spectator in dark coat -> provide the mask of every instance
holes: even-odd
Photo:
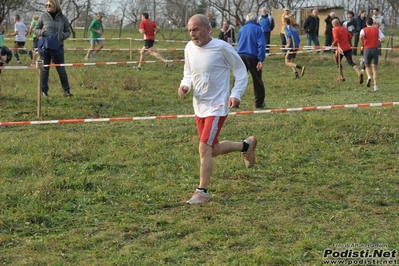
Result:
[[[344,24],[342,24],[350,33],[353,37],[356,33],[356,28],[357,22],[353,11],[348,11],[347,14],[347,20],[342,23]],[[352,48],[353,47],[352,42],[352,40],[350,40],[350,44]]]
[[[367,26],[366,23],[367,12],[366,10],[362,10],[360,14],[356,19],[357,23],[356,24],[356,32],[354,36],[354,45],[353,54],[356,55],[357,55],[357,49],[359,42],[359,34],[361,30]],[[363,55],[363,51],[361,50],[360,54]]]
[[[219,35],[219,39],[223,40],[227,42],[232,45],[236,42],[235,37],[234,27],[227,21],[224,21],[221,29],[221,33]]]
[[[336,16],[334,12],[330,12],[330,14],[326,17],[325,21],[326,25],[325,36],[325,45],[326,47],[330,47],[333,41],[332,30],[333,30],[332,21]]]
[[[319,28],[320,20],[318,16],[318,12],[319,13],[317,9],[313,9],[311,15],[310,14],[306,20],[305,19],[304,27],[307,37],[307,46],[311,46],[311,42],[313,41],[317,53],[320,53],[320,45],[318,35],[319,37]],[[310,53],[313,51],[309,48],[308,53]]]

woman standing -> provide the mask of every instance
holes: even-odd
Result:
[[[62,13],[60,4],[58,0],[48,0],[46,6],[46,11],[39,18],[36,24],[34,32],[38,37],[48,37],[55,34],[57,37],[58,43],[58,47],[56,50],[46,49],[39,55],[43,61],[44,65],[49,65],[51,61],[55,64],[64,64],[64,40],[70,36],[70,29],[68,20]],[[58,66],[56,67],[65,96],[68,97],[74,96],[71,93],[67,74],[64,66]],[[49,96],[48,91],[49,89],[48,82],[50,67],[44,67],[41,71],[41,84],[42,94],[45,98]],[[42,47],[38,47],[39,50],[44,48]]]

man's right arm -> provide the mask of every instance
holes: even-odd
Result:
[[[303,28],[306,30],[309,25],[309,17],[305,20]]]

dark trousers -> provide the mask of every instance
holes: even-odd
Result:
[[[46,65],[50,64],[52,62],[55,64],[64,64],[64,51],[63,47],[60,47],[58,51],[50,50],[46,50],[42,56],[41,54],[41,59],[43,60],[43,64]],[[58,73],[62,87],[64,91],[69,91],[70,89],[68,79],[68,77],[64,66],[57,66],[56,69]],[[43,92],[47,92],[49,90],[48,83],[50,68],[51,67],[43,67],[41,71],[41,89]]]
[[[259,62],[257,58],[249,57],[241,55],[240,56],[244,63],[247,69],[251,74],[253,81],[254,92],[255,100],[255,107],[257,108],[261,108],[265,100],[265,91],[264,84],[262,78],[262,70],[258,71],[257,71],[256,67],[258,63]]]
[[[354,36],[354,42],[353,55],[357,55],[357,50],[359,42],[359,33],[356,33]],[[363,51],[361,49],[360,54],[361,55],[363,55]]]
[[[331,46],[333,42],[333,38],[332,34],[325,34],[325,46],[328,47],[326,46]]]
[[[270,32],[264,32],[265,39],[266,49],[266,54],[270,53],[269,52],[270,46],[269,48],[270,42]]]

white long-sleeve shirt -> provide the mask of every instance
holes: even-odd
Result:
[[[248,81],[247,69],[235,49],[231,45],[224,41],[216,39],[212,39],[209,43],[201,47],[197,46],[191,41],[186,45],[184,55],[185,55],[184,76],[181,82],[180,86],[188,86],[190,90],[193,86],[193,103],[195,115],[199,117],[216,116],[226,116],[229,112],[229,98],[234,97],[241,101],[241,97],[245,91]],[[232,70],[235,78],[234,85],[230,93],[230,70]]]

